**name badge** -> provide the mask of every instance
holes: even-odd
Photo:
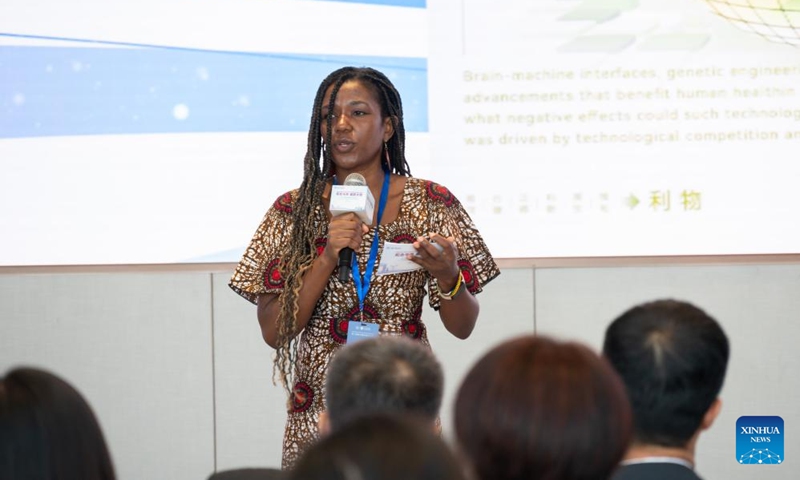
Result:
[[[355,343],[359,341],[379,336],[379,324],[375,323],[370,323],[358,321],[349,321],[348,327],[347,340],[347,344]]]

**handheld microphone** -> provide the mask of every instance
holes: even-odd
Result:
[[[332,217],[346,213],[355,213],[361,221],[371,226],[375,202],[364,177],[358,173],[351,173],[345,180],[343,185],[334,185],[331,190],[330,209]],[[342,282],[347,282],[351,277],[351,268],[354,251],[348,247],[340,250],[338,264],[338,279]]]

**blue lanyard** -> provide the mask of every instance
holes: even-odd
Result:
[[[357,293],[359,302],[359,310],[363,321],[363,316],[364,302],[368,292],[377,256],[379,241],[379,227],[381,218],[387,202],[389,186],[390,174],[386,171],[380,197],[376,227],[365,272],[361,275],[356,256],[353,256],[352,264],[353,278]]]

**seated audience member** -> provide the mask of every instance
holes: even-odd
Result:
[[[323,435],[359,417],[374,413],[392,413],[417,415],[434,425],[437,421],[443,395],[444,383],[441,365],[428,347],[418,342],[405,337],[380,336],[347,345],[335,354],[329,366],[325,383],[326,393],[326,411],[320,415],[320,431]]]
[[[728,339],[719,324],[702,310],[688,303],[674,300],[661,300],[633,307],[611,323],[606,332],[603,351],[626,385],[632,407],[634,420],[634,440],[613,480],[700,479],[694,472],[696,443],[700,432],[710,427],[720,411],[721,403],[718,397],[725,375],[729,354]]]
[[[434,431],[426,420],[406,415],[372,414],[356,418],[324,436],[302,454],[293,469],[287,472],[289,480],[466,480],[463,468],[452,451]]]
[[[111,459],[99,424],[90,407],[77,390],[63,380],[48,372],[31,368],[18,368],[8,372],[0,381],[0,479],[50,480],[114,480],[115,476]]]
[[[264,468],[243,468],[239,469],[233,469],[216,472],[209,477],[208,480],[281,480],[285,478],[284,472],[280,469]]]
[[[622,382],[606,360],[579,343],[558,341],[544,337],[530,335],[508,340],[493,348],[478,361],[467,374],[457,394],[455,408],[455,433],[462,453],[473,465],[479,480],[601,480],[609,478],[627,449],[632,433],[631,411]]]

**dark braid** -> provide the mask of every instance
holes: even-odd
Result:
[[[410,176],[410,169],[405,157],[405,133],[401,98],[399,92],[384,74],[371,68],[344,67],[331,73],[321,83],[315,96],[308,133],[307,150],[304,159],[304,177],[293,205],[293,225],[288,248],[281,265],[281,271],[285,279],[285,288],[280,298],[280,310],[277,321],[278,345],[275,361],[275,370],[287,391],[291,393],[292,387],[288,384],[296,359],[296,317],[299,310],[298,297],[303,284],[303,276],[310,267],[316,255],[314,243],[318,227],[315,223],[315,209],[323,206],[322,197],[327,179],[333,172],[332,158],[325,147],[331,143],[332,117],[328,115],[325,120],[326,136],[324,144],[321,135],[322,120],[321,116],[322,104],[327,89],[333,86],[328,110],[333,111],[337,94],[342,84],[349,80],[357,80],[373,90],[380,103],[382,117],[391,116],[395,132],[387,143],[391,164],[391,173]]]

